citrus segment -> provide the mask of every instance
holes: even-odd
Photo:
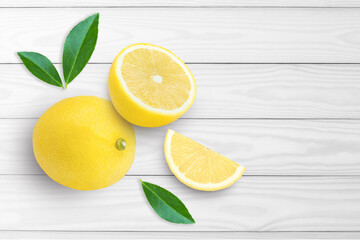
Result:
[[[179,180],[190,187],[200,190],[211,191],[219,190],[230,186],[241,177],[245,169],[237,163],[209,149],[193,140],[186,137],[174,131],[169,129],[167,133],[164,146],[165,156],[170,169]]]

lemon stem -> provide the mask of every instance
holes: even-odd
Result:
[[[126,142],[123,138],[119,138],[118,140],[117,138],[116,145],[115,143],[117,149],[121,151],[125,150],[126,146]]]

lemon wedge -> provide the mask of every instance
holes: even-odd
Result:
[[[209,149],[193,140],[186,137],[174,131],[169,129],[166,135],[164,146],[164,149],[166,160],[170,169],[179,180],[186,185],[192,188],[205,191],[214,191],[226,188],[230,186],[240,178],[246,169],[237,163],[225,157],[220,154]]]

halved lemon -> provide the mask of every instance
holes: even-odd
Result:
[[[136,125],[147,127],[156,127],[165,125],[176,120],[188,110],[194,101],[196,93],[196,85],[193,75],[183,61],[167,49],[151,44],[140,43],[128,46],[120,52],[113,62],[110,70],[109,79],[109,93],[114,106],[121,115],[128,121]]]
[[[213,151],[191,139],[184,136],[174,131],[169,129],[166,135],[164,148],[166,160],[170,169],[179,180],[186,185],[192,188],[205,191],[214,191],[226,188],[230,186],[240,178],[244,172],[246,168],[214,151]]]

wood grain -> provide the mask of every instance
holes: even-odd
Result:
[[[0,56],[0,63],[16,63],[20,62],[15,52],[28,50],[39,52],[46,55],[54,62],[61,62],[62,48],[65,37],[75,23],[96,12],[100,12],[99,40],[91,62],[99,62],[110,63],[121,49],[130,44],[138,42],[148,42],[157,44],[170,49],[186,62],[226,63],[230,62],[249,63],[360,63],[360,43],[359,39],[360,25],[360,8],[329,8],[325,9],[319,8],[173,8],[72,8],[55,9],[38,8],[35,15],[33,9],[1,8],[0,13],[0,32],[6,33],[6,38],[2,38],[1,43],[3,47]]]
[[[101,231],[97,232],[93,231],[89,232],[81,231],[30,231],[0,231],[0,235],[1,239],[21,239],[25,240],[30,239],[55,239],[59,240],[80,239],[136,239],[140,240],[147,239],[185,239],[189,240],[202,239],[231,239],[252,240],[269,239],[278,240],[282,239],[291,240],[301,240],[305,239],[310,240],[314,240],[325,239],[329,240],[360,239],[360,232],[245,232],[241,231],[237,232],[203,232],[205,231],[197,232],[183,232],[179,231],[165,232],[160,231],[136,232]]]
[[[333,121],[264,120],[188,120],[182,119],[168,126],[157,128],[135,128],[137,144],[135,162],[127,175],[167,175],[172,174],[168,168],[163,153],[163,143],[167,129],[170,128],[198,141],[233,160],[247,167],[245,175],[360,175],[360,126],[358,121],[347,121],[343,120]],[[0,123],[0,174],[43,174],[34,157],[32,150],[32,130],[37,120],[26,120],[2,119]]]
[[[360,231],[360,178],[346,177],[244,177],[231,187],[223,191],[213,192],[202,192],[186,187],[174,177],[142,177],[143,180],[158,184],[171,191],[183,200],[196,221],[196,224],[187,226],[168,223],[162,220],[156,215],[148,204],[142,192],[138,177],[126,177],[118,183],[108,188],[96,191],[84,192],[69,189],[57,184],[45,175],[18,176],[0,176],[0,230],[45,230],[98,231],[270,231]]]
[[[75,1],[67,0],[53,0],[50,2],[47,0],[34,0],[30,1],[24,0],[2,0],[0,3],[0,7],[47,7],[51,8],[56,7],[157,7],[161,6],[172,7],[359,7],[360,5],[359,0],[271,0],[273,1],[265,0],[180,0],[134,0],[109,0],[105,1],[97,0],[79,0]]]
[[[360,118],[360,64],[330,64],[326,65],[308,64],[220,64],[189,64],[197,82],[197,96],[195,102],[191,108],[183,117],[187,118]],[[81,95],[93,95],[109,99],[107,85],[107,80],[110,64],[90,64],[85,69],[69,86],[66,90],[50,86],[33,77],[23,65],[13,64],[0,65],[0,118],[38,118],[50,106],[64,98]],[[62,66],[57,65],[60,71]]]

